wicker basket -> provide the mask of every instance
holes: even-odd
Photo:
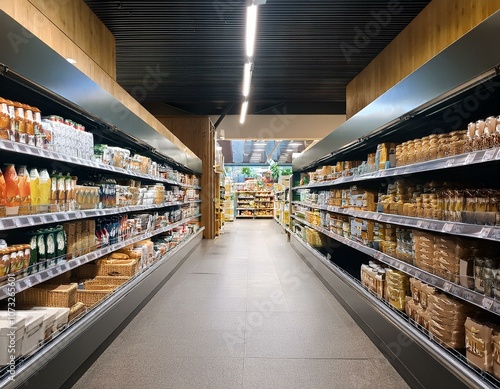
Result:
[[[16,301],[20,304],[24,304],[36,306],[59,307],[69,308],[76,303],[76,297],[77,283],[65,285],[48,285],[50,284],[40,285],[27,289],[16,295]]]
[[[137,269],[138,262],[135,260],[111,260],[107,259],[98,261],[98,276],[132,276],[136,273]]]
[[[70,322],[75,319],[75,318],[81,314],[86,311],[86,305],[81,302],[77,302],[72,306],[71,306],[68,318],[68,322]]]
[[[77,290],[77,295],[76,297],[77,301],[83,303],[87,307],[91,307],[97,303],[105,297],[112,291],[113,287],[102,290]]]
[[[58,285],[71,283],[71,271],[68,271],[54,277],[47,281],[47,283]]]
[[[75,269],[74,268],[75,275],[77,279],[90,279],[96,277],[98,273],[98,267],[96,263],[92,262],[93,263],[87,263],[80,266]]]
[[[122,276],[97,276],[93,279],[92,279],[85,281],[85,287],[90,289],[90,287],[95,288],[93,287],[100,286],[110,286],[117,287],[130,280],[130,277]]]

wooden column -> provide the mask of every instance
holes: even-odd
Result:
[[[215,145],[213,125],[208,117],[204,116],[200,117],[186,116],[160,116],[156,118],[175,135],[184,144],[202,160],[201,195],[202,204],[201,211],[202,212],[201,223],[205,228],[204,233],[204,238],[212,240],[215,236],[215,206],[214,201],[216,190],[219,190],[219,184],[215,182],[216,179],[214,170],[215,152]]]
[[[346,92],[346,114],[347,118],[351,117],[437,54],[495,12],[500,9],[500,0],[479,1],[475,0],[433,0],[422,11],[373,61],[348,84]],[[484,42],[484,50],[488,50],[488,42]]]

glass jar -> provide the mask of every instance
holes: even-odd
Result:
[[[9,113],[9,110],[6,99],[0,98],[0,139],[10,140],[10,137],[11,121]]]

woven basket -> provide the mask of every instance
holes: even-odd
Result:
[[[85,287],[90,286],[93,288],[97,286],[113,286],[117,287],[130,280],[130,277],[122,276],[97,276],[93,279],[92,279],[85,281]]]
[[[27,289],[16,295],[16,301],[20,304],[24,304],[36,306],[59,307],[69,308],[76,303],[76,297],[77,283],[65,285],[48,285],[50,284],[40,285]]]
[[[99,260],[98,263],[98,276],[132,276],[136,273],[137,269],[138,262],[135,260]]]
[[[71,283],[71,271],[68,271],[54,277],[46,282],[54,285],[68,284]]]
[[[72,306],[71,306],[68,318],[68,322],[70,322],[75,319],[75,318],[81,314],[86,311],[86,305],[81,302],[77,302]]]
[[[98,273],[98,268],[97,264],[93,263],[86,263],[74,269],[75,275],[77,279],[90,279],[96,277]]]
[[[90,307],[94,305],[104,298],[111,292],[113,287],[102,290],[77,290],[77,295],[76,297],[77,301],[83,303],[86,307]]]

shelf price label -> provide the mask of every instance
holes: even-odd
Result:
[[[486,297],[484,297],[481,304],[483,308],[490,310],[491,310],[494,301],[490,298]]]
[[[445,292],[450,292],[452,285],[450,282],[445,282],[443,286],[443,290],[447,291]]]
[[[445,223],[442,229],[443,232],[451,232],[453,230],[454,224],[452,223]]]
[[[446,162],[445,167],[449,167],[453,166],[455,162],[454,158],[450,158],[452,159],[448,159]]]
[[[462,298],[470,302],[474,301],[475,297],[474,293],[468,291],[464,291],[462,294]]]
[[[490,149],[485,151],[482,160],[483,162],[492,160],[494,157],[497,151],[496,149]]]
[[[483,227],[479,234],[480,237],[482,238],[486,238],[490,233],[492,229],[491,227]]]
[[[476,153],[475,152],[473,153],[468,154],[464,162],[464,166],[465,165],[469,164],[473,162],[476,156]]]
[[[492,311],[497,314],[500,315],[500,303],[496,302],[498,303],[494,303]]]

